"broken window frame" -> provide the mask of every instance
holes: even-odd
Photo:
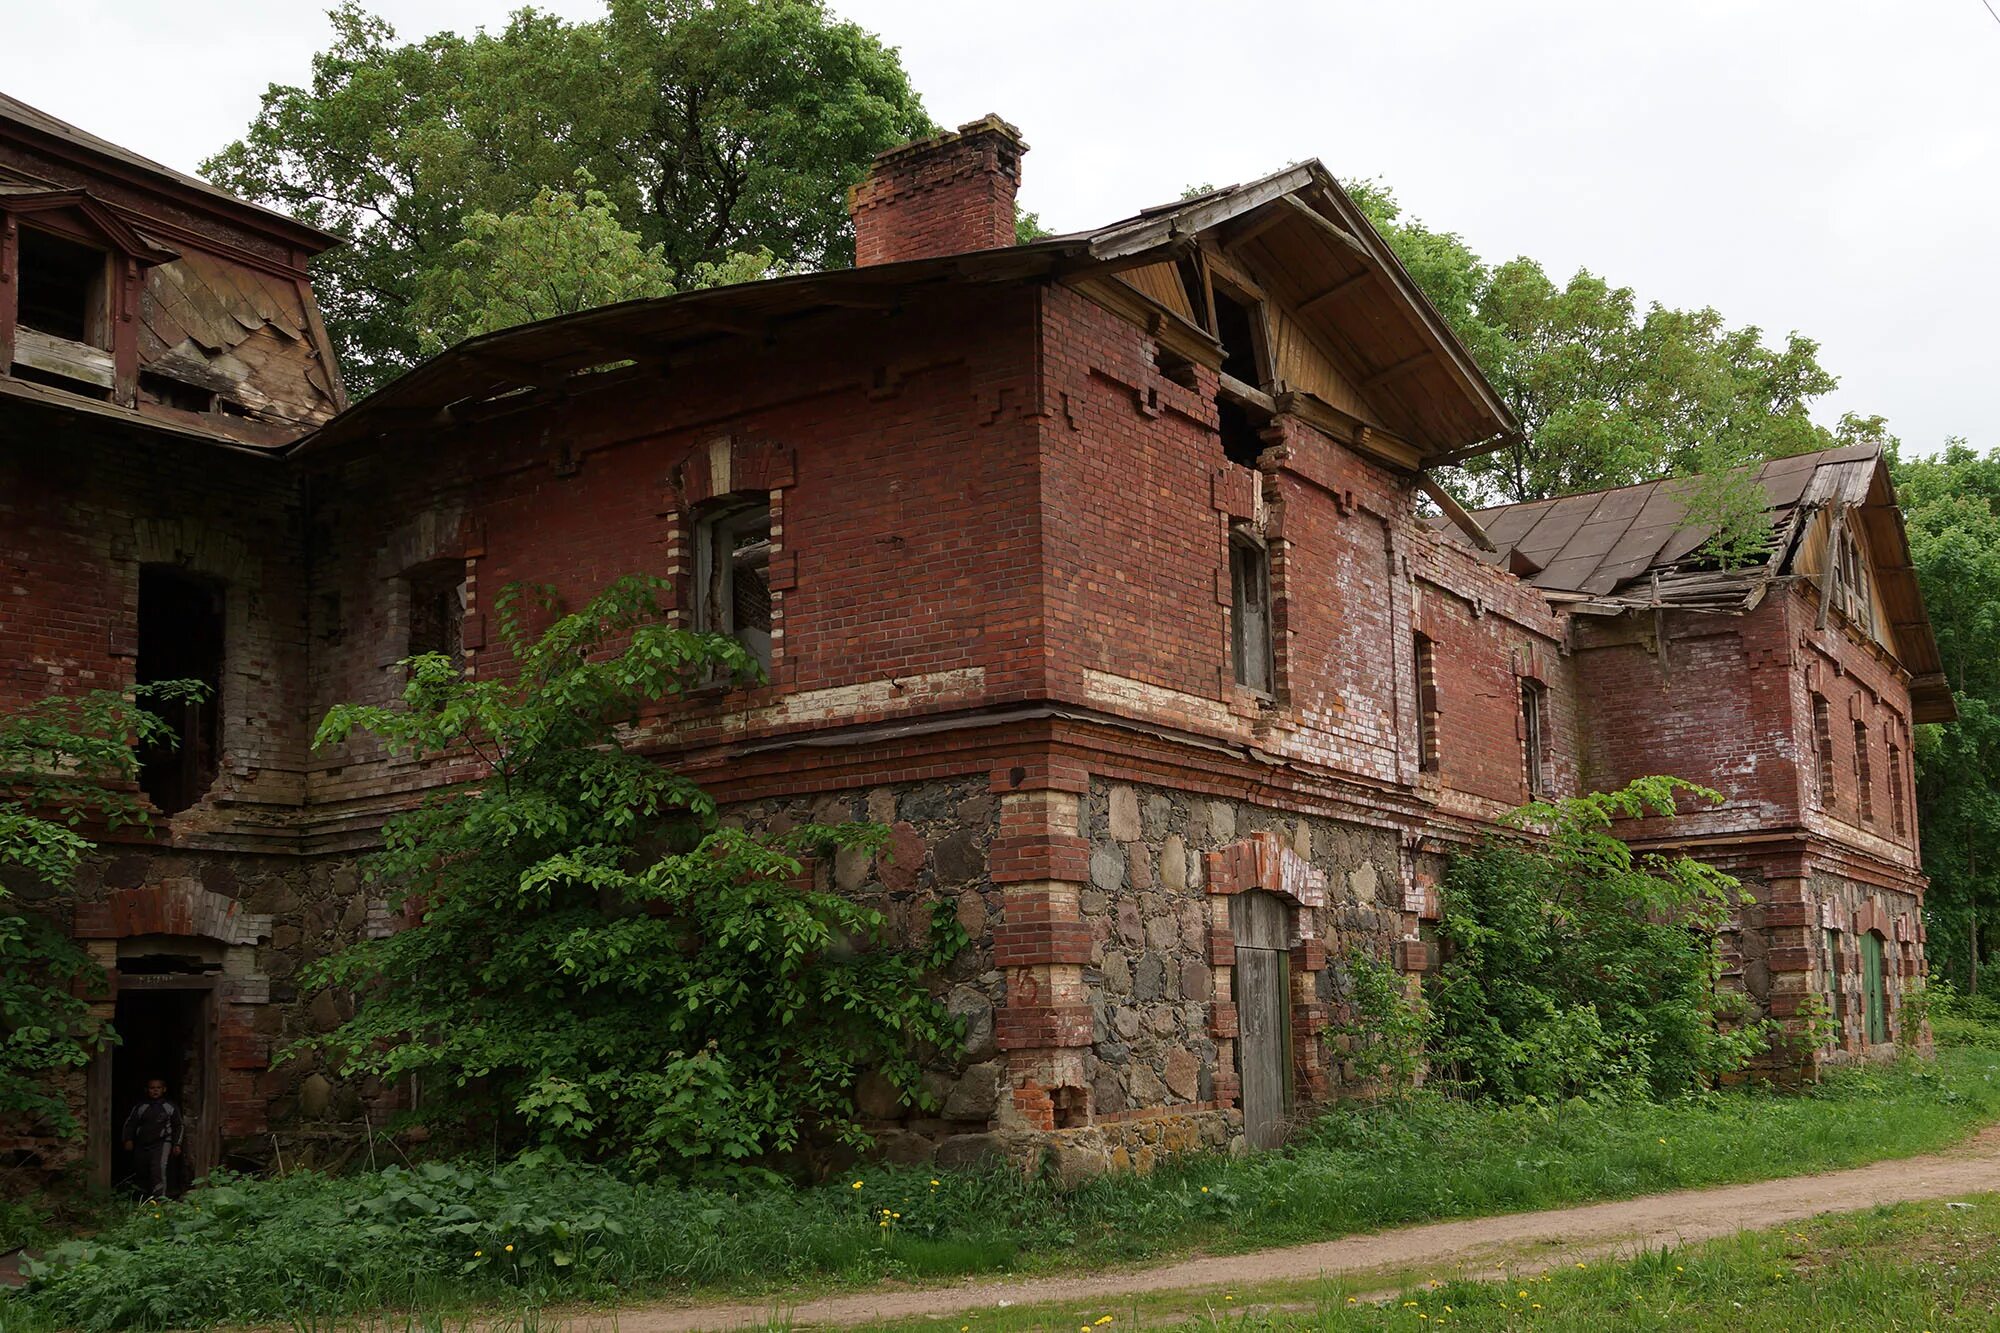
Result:
[[[1839,931],[1826,926],[1823,930],[1823,941],[1825,956],[1823,964],[1825,997],[1829,1012],[1830,1036],[1829,1046],[1837,1047],[1841,1044],[1843,1037],[1839,980]]]
[[[1854,755],[1853,760],[1857,791],[1857,810],[1860,820],[1867,823],[1873,823],[1873,807],[1871,773],[1867,727],[1865,722],[1857,721],[1853,724],[1854,744]]]
[[[1811,695],[1811,745],[1814,762],[1813,773],[1814,788],[1813,795],[1815,805],[1824,810],[1832,810],[1836,797],[1835,776],[1830,719],[1830,704],[1824,695],[1814,691]]]
[[[462,665],[464,654],[463,627],[470,596],[466,560],[447,558],[427,562],[409,569],[403,576],[406,607],[405,658],[434,653],[448,658],[456,665]]]
[[[1546,730],[1546,686],[1534,677],[1522,676],[1520,680],[1520,713],[1522,728],[1524,776],[1530,800],[1541,800],[1547,793],[1545,766]]]
[[[1418,766],[1421,773],[1437,773],[1440,768],[1440,742],[1438,728],[1438,703],[1435,660],[1435,643],[1426,635],[1418,631],[1413,637]]]
[[[772,505],[768,492],[729,494],[699,508],[693,516],[694,582],[691,623],[696,631],[720,634],[741,643],[768,676],[772,666],[775,619],[769,584],[769,566],[774,547]],[[751,572],[761,572],[764,589],[764,622],[761,627],[741,624],[739,579]],[[740,537],[762,529],[762,541],[740,542]],[[710,683],[721,683],[721,673],[711,673]]]
[[[1903,784],[1902,750],[1899,744],[1891,743],[1888,747],[1888,770],[1887,774],[1891,800],[1892,826],[1895,835],[1900,838],[1908,835]]]
[[[1229,537],[1229,558],[1231,597],[1231,661],[1234,683],[1266,700],[1276,699],[1276,673],[1270,592],[1271,564],[1269,548],[1261,537],[1244,525],[1232,525]]]

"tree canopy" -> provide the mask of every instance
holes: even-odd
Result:
[[[280,208],[350,240],[314,262],[317,293],[353,391],[370,392],[412,365],[455,320],[483,314],[438,293],[468,237],[520,256],[535,234],[608,236],[608,219],[632,240],[609,236],[622,276],[647,290],[698,285],[743,255],[766,255],[776,267],[837,265],[852,256],[844,194],[876,152],[933,129],[894,52],[859,26],[833,18],[820,0],[610,0],[606,18],[577,24],[525,7],[500,31],[402,41],[389,24],[348,0],[332,12],[333,42],[315,57],[307,86],[272,85],[245,135],[202,164],[205,175],[238,194]],[[567,228],[550,225],[566,194],[578,201]],[[579,168],[589,174],[599,198],[575,183]]]
[[[1961,441],[1953,441],[1937,457],[1895,461],[1894,472],[1917,575],[1960,717],[1953,725],[1920,727],[1916,747],[1917,805],[1925,871],[1932,879],[1926,902],[1927,952],[1935,972],[1972,988],[2000,928],[2000,795],[2000,452],[1978,453]]]
[[[1633,291],[1582,269],[1561,284],[1531,257],[1490,265],[1456,233],[1436,230],[1404,213],[1389,187],[1367,180],[1349,189],[1433,304],[1458,334],[1524,427],[1518,443],[1464,464],[1462,475],[1479,502],[1491,503],[1531,500],[1674,475],[1721,474],[1751,462],[1832,446],[1837,435],[1810,420],[1809,407],[1839,383],[1818,363],[1818,344],[1794,331],[1778,349],[1766,346],[1760,328],[1731,326],[1715,309],[1677,310],[1655,303],[1642,310]]]

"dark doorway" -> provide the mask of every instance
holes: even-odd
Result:
[[[184,1118],[183,1150],[170,1179],[176,1194],[214,1165],[210,1135],[214,1127],[211,1108],[216,1104],[217,1061],[213,980],[195,974],[168,972],[134,975],[121,972],[113,1024],[120,1039],[109,1058],[108,1123],[102,1151],[109,1155],[109,1179],[117,1189],[137,1191],[134,1160],[123,1148],[122,1131],[127,1114],[143,1099],[146,1081],[156,1077],[166,1081],[168,1097],[179,1105]]]
[[[1231,926],[1235,941],[1233,990],[1239,1017],[1237,1052],[1245,1137],[1253,1148],[1276,1148],[1284,1142],[1293,1101],[1292,1050],[1290,1026],[1289,911],[1283,900],[1267,892],[1253,889],[1230,899]]]
[[[169,681],[195,681],[205,688],[203,698],[152,699],[146,706],[167,723],[177,743],[149,747],[141,756],[141,787],[163,813],[173,814],[192,806],[212,785],[219,767],[222,668],[224,648],[224,616],[222,587],[173,566],[147,565],[140,570],[137,680],[141,685]]]

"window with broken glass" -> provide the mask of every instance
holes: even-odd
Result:
[[[463,628],[467,599],[466,564],[461,560],[441,560],[416,568],[406,578],[409,601],[409,618],[406,655],[439,654],[458,662],[463,653]]]
[[[769,571],[771,548],[771,513],[768,499],[730,498],[699,513],[696,524],[696,573],[693,615],[695,629],[735,638],[767,672],[772,661],[772,607]]]
[[[1544,762],[1545,710],[1545,687],[1539,682],[1523,677],[1520,686],[1521,709],[1526,787],[1530,799],[1540,799],[1545,793]]]

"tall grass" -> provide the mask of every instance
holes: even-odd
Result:
[[[1493,1108],[1427,1095],[1326,1114],[1282,1154],[1185,1160],[1142,1178],[1104,1179],[1065,1193],[1044,1177],[869,1168],[813,1188],[697,1188],[630,1180],[599,1168],[534,1158],[496,1166],[448,1162],[333,1179],[312,1175],[219,1183],[174,1204],[136,1209],[91,1239],[58,1249],[29,1289],[0,1303],[0,1328],[154,1328],[290,1318],[318,1328],[342,1313],[373,1310],[531,1309],[549,1301],[706,1289],[754,1295],[805,1282],[821,1285],[1104,1264],[1188,1248],[1243,1249],[1427,1219],[1509,1211],[1836,1167],[1941,1147],[2000,1114],[2000,1050],[1947,1050],[1934,1065],[1843,1072],[1801,1096],[1736,1090],[1665,1104]]]

